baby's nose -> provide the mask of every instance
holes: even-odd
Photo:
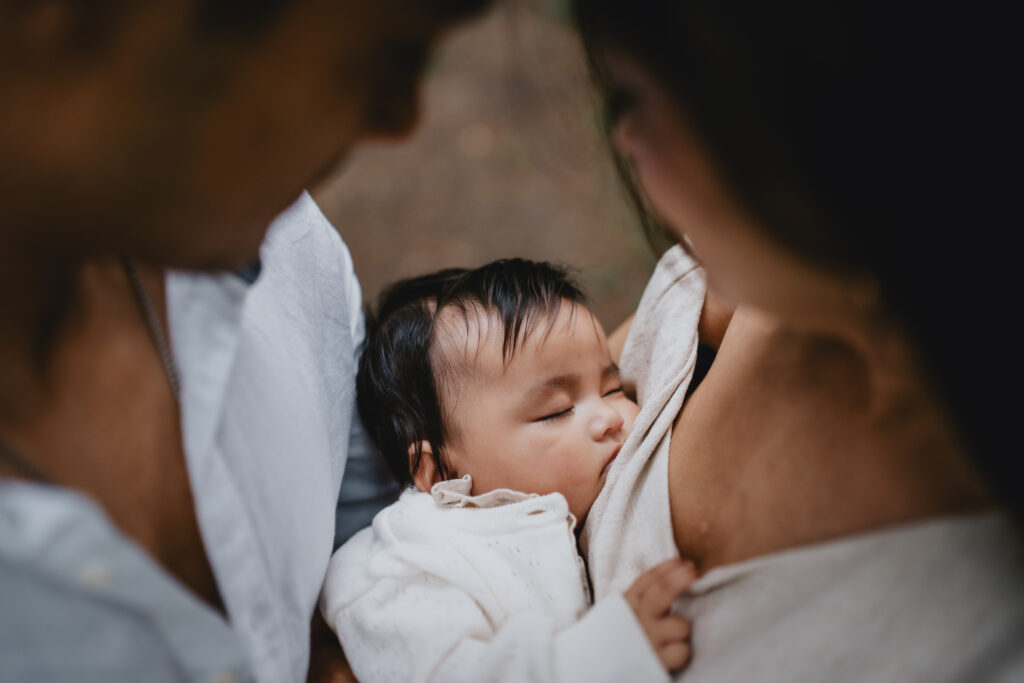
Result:
[[[601,440],[607,437],[615,434],[621,430],[624,424],[624,417],[615,408],[602,400],[597,413],[592,421],[592,435],[595,440]]]

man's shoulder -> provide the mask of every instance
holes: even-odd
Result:
[[[274,219],[268,229],[261,251],[261,259],[271,254],[292,249],[315,248],[327,249],[335,253],[348,252],[338,232],[313,198],[308,192],[303,191],[296,200]]]
[[[329,280],[338,287],[358,287],[351,256],[339,233],[309,194],[304,192],[297,200],[274,220],[269,229],[260,251],[261,271],[257,284],[266,279],[276,279],[276,275],[284,274],[303,282],[318,278]]]

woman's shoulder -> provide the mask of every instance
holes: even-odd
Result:
[[[715,566],[784,549],[859,533],[864,530],[967,508],[982,502],[965,483],[974,473],[958,465],[955,443],[940,432],[933,438],[918,438],[933,433],[935,418],[928,406],[908,400],[897,405],[898,413],[882,407],[862,359],[850,348],[834,340],[791,329],[757,313],[738,311],[711,371],[679,415],[673,427],[669,471],[669,484],[675,539],[680,550],[706,566]],[[934,470],[928,479],[920,477],[923,462]]]

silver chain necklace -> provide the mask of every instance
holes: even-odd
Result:
[[[180,401],[180,380],[167,337],[147,290],[134,263],[126,257],[122,259],[122,265],[132,290],[134,297],[154,343],[176,401]],[[39,482],[53,484],[52,480],[49,476],[0,437],[0,459],[5,461],[28,478]]]
[[[168,380],[176,400],[180,400],[180,380],[169,343],[160,320],[134,263],[127,258],[123,258],[122,263],[135,297],[160,357]]]

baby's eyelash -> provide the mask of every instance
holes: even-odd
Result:
[[[557,420],[568,416],[574,413],[575,407],[572,406],[567,409],[539,417],[534,421],[539,422],[545,422]],[[623,393],[624,389],[622,385],[619,386],[608,391],[603,394],[603,397],[607,397],[617,393]]]
[[[551,421],[566,417],[574,412],[574,406],[561,411],[544,416],[538,419],[539,422]]]

